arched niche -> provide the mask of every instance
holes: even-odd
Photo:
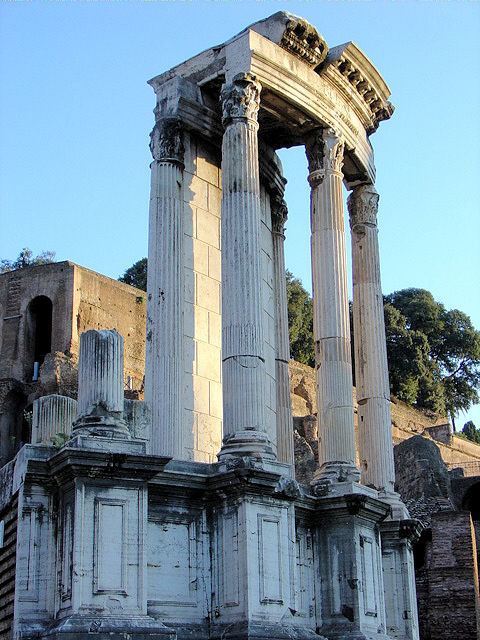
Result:
[[[25,330],[25,380],[37,380],[39,369],[44,360],[46,355],[51,352],[52,340],[52,323],[53,305],[51,300],[46,296],[41,295],[36,297],[31,300],[27,308]]]

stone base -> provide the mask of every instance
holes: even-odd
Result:
[[[257,431],[252,429],[236,432],[225,437],[218,457],[220,462],[227,460],[231,457],[255,457],[273,461],[276,457],[267,434],[265,432]]]
[[[366,494],[354,493],[339,496],[329,495],[319,499],[316,506],[317,538],[317,556],[319,561],[321,576],[322,625],[318,631],[330,640],[389,640],[386,630],[381,548],[378,526],[390,511],[386,503]]]
[[[380,499],[388,503],[391,507],[391,514],[388,518],[394,521],[408,520],[410,517],[408,510],[398,493],[394,492],[379,491],[378,495]]]
[[[41,637],[48,638],[52,640],[82,640],[91,636],[98,640],[178,640],[175,631],[167,627],[160,622],[146,616],[89,617],[77,615],[73,615],[57,623],[54,627],[43,633]],[[26,640],[33,636],[21,635]]]
[[[102,436],[92,436],[88,434],[79,434],[75,433],[71,439],[65,443],[64,447],[73,448],[120,453],[146,454],[146,443],[144,440],[130,439],[122,439],[114,437]]]
[[[79,435],[90,436],[95,436],[128,440],[131,436],[126,423],[122,417],[107,415],[90,415],[83,416],[73,423],[72,430],[73,436]]]
[[[239,622],[230,624],[212,626],[209,636],[210,640],[328,640],[323,636],[319,635],[312,629],[300,626],[257,622]]]

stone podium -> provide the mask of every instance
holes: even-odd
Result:
[[[374,159],[370,137],[393,113],[388,86],[361,50],[352,42],[331,48],[311,24],[282,11],[245,29],[235,37],[150,80],[156,99],[152,141],[145,405],[123,406],[119,337],[87,334],[81,358],[78,414],[70,440],[59,450],[44,445],[26,446],[15,460],[14,484],[18,489],[20,569],[16,586],[15,637],[74,640],[87,637],[217,640],[272,640],[322,638],[330,640],[418,640],[411,541],[419,530],[395,492],[384,327],[382,317]],[[287,217],[284,176],[277,149],[301,145],[307,152],[310,202],[294,222],[310,224],[318,407],[319,467],[311,487],[301,486],[294,479],[292,429],[288,374],[289,351],[283,242]],[[355,345],[360,419],[358,469],[353,421],[352,370],[345,252],[344,187],[352,192],[348,203],[353,244]]]

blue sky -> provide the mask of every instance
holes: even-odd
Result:
[[[313,1],[307,2],[239,1],[195,1],[185,2],[0,2],[0,258],[14,258],[24,245],[36,252],[48,249],[56,251],[57,259],[69,259],[115,278],[146,253],[149,179],[148,135],[153,123],[154,96],[146,80],[204,49],[224,41],[251,23],[283,8],[304,17],[317,27],[331,47],[353,39],[375,64],[391,88],[396,110],[391,120],[383,123],[372,138],[376,156],[383,287],[385,293],[412,286],[428,289],[449,308],[459,308],[470,315],[476,327],[480,329],[480,201],[477,190],[480,173],[480,3],[446,1]],[[287,265],[310,288],[308,196],[304,150],[297,148],[280,153],[288,181],[287,195],[290,213],[286,247]],[[480,427],[480,407],[470,414]]]

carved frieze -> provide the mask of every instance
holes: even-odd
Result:
[[[150,135],[150,143],[149,148],[155,161],[171,161],[183,165],[184,156],[183,132],[179,119],[161,119],[157,121]]]
[[[353,190],[347,200],[347,204],[350,216],[350,225],[352,230],[361,225],[377,226],[377,218],[379,195],[373,185],[360,185]]]
[[[225,126],[235,119],[250,120],[256,122],[260,103],[260,98],[261,86],[253,74],[240,73],[235,76],[231,84],[223,86],[221,93],[222,115],[222,121]]]
[[[315,68],[321,64],[325,59],[328,53],[328,47],[325,41],[315,28],[304,19],[293,16],[287,23],[285,31],[280,42],[280,46],[299,58],[310,66]]]
[[[373,133],[378,127],[379,123],[383,120],[389,119],[393,113],[394,108],[390,101],[384,99],[356,67],[351,60],[348,60],[344,54],[335,61],[335,65],[340,73],[354,90],[360,95],[370,109],[372,117],[372,124],[367,133]]]

